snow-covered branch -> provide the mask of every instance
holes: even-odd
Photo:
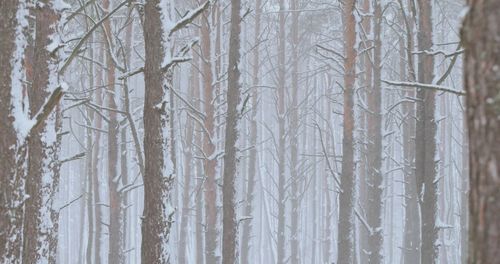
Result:
[[[427,89],[440,91],[454,94],[460,96],[464,96],[467,94],[463,91],[459,91],[445,86],[431,84],[427,84],[415,82],[403,82],[393,81],[383,80],[381,81],[385,83],[393,86],[410,87]]]

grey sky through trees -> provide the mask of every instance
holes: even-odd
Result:
[[[498,3],[493,0],[350,0],[336,1],[284,0],[0,0],[0,169],[0,263],[111,263],[115,264],[157,263],[244,264],[259,263],[300,264],[327,263],[482,264],[498,263],[499,257],[500,156],[498,149],[499,114],[498,63]]]

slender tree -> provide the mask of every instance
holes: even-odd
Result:
[[[416,168],[417,190],[419,195],[421,218],[421,263],[436,263],[438,254],[437,242],[438,236],[438,227],[436,226],[437,208],[437,193],[436,170],[435,158],[436,148],[436,133],[437,127],[435,119],[435,91],[430,89],[418,89],[417,94],[419,101],[417,104],[416,143],[416,155],[415,162]],[[432,0],[419,0],[418,27],[417,37],[418,49],[424,52],[420,53],[418,57],[418,82],[432,85],[434,76],[434,56],[425,52],[432,49],[433,45]]]
[[[252,95],[252,109],[250,123],[250,145],[252,148],[249,153],[248,170],[248,176],[246,184],[246,202],[244,210],[244,216],[250,216],[253,212],[254,191],[255,187],[257,170],[257,140],[258,136],[257,131],[258,96],[258,87],[260,80],[260,48],[257,46],[254,51],[252,70],[252,82],[253,86]],[[249,258],[251,243],[251,237],[253,222],[254,218],[243,222],[242,228],[241,249],[241,256],[240,263],[245,264],[249,263]],[[254,40],[254,45],[258,45],[260,40],[261,28],[261,19],[262,5],[261,0],[256,0],[255,5],[255,17]]]
[[[237,159],[238,151],[237,147],[238,131],[238,124],[240,117],[240,111],[237,109],[240,102],[240,58],[241,10],[241,0],[233,0],[231,3],[231,16],[230,31],[228,73],[227,108],[226,120],[224,158],[223,187],[223,232],[222,263],[227,264],[232,264],[237,262],[237,238],[236,193],[235,182],[237,171]]]
[[[354,155],[354,142],[353,138],[354,128],[354,94],[356,75],[356,61],[357,53],[355,48],[356,42],[356,21],[354,13],[355,11],[356,0],[347,0],[343,2],[344,40],[344,92],[343,119],[342,166],[339,200],[338,246],[337,244],[338,259],[337,263],[353,263],[354,259],[353,249],[354,247],[353,235],[354,227],[354,200],[355,192]]]
[[[382,9],[380,1],[373,1],[374,9],[374,30],[373,53],[373,87],[367,90],[367,102],[369,110],[367,114],[367,133],[369,136],[367,140],[367,194],[368,204],[366,209],[367,213],[367,221],[370,228],[371,227],[368,244],[368,262],[374,264],[383,262],[383,257],[382,247],[383,243],[382,215],[383,197],[382,150],[382,98],[381,75],[382,65],[381,54],[382,46],[381,37],[382,15]]]

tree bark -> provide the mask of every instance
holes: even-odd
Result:
[[[118,175],[118,143],[119,125],[116,111],[108,111],[107,147],[107,165],[109,212],[108,240],[109,244],[108,257],[108,264],[118,264],[123,262],[123,238],[122,231],[123,231],[121,215],[121,197],[118,191],[120,180],[120,175]],[[113,52],[113,47],[110,43],[106,48],[108,49],[106,58],[107,74],[106,90],[107,106],[110,109],[117,109],[117,105],[115,97],[117,91],[115,87],[115,65],[111,56]],[[108,39],[106,43],[114,41],[110,38],[113,37],[110,18],[103,23],[106,33],[103,37]],[[107,15],[110,8],[110,0],[103,0],[104,15]]]
[[[7,263],[20,263],[22,243],[23,205],[25,198],[24,188],[25,174],[24,163],[26,156],[26,149],[19,140],[15,125],[16,120],[12,116],[15,111],[21,112],[20,106],[22,101],[21,95],[23,88],[21,81],[24,45],[16,43],[16,35],[22,40],[24,39],[23,26],[19,20],[17,14],[24,18],[27,13],[25,1],[13,0],[0,1],[0,37],[0,59],[4,64],[0,73],[0,128],[0,175],[0,262]]]
[[[59,209],[54,207],[54,200],[58,188],[60,163],[59,162],[60,139],[59,134],[61,126],[60,113],[54,112],[48,116],[47,120],[32,133],[28,143],[28,155],[26,189],[26,193],[30,197],[26,200],[23,236],[30,239],[24,239],[23,254],[23,263],[55,263],[56,259],[57,241],[58,213]],[[48,98],[58,85],[58,53],[52,51],[49,47],[59,40],[57,29],[60,15],[53,1],[45,0],[34,10],[36,21],[33,65],[35,65],[33,72],[32,86],[28,89],[28,94],[32,119],[41,109]]]
[[[469,158],[470,179],[469,212],[470,225],[469,236],[469,254],[468,263],[475,264],[500,263],[500,147],[500,119],[500,89],[499,85],[500,43],[498,39],[500,35],[499,20],[500,5],[499,1],[474,1],[468,0],[469,10],[464,22],[462,33],[463,44],[466,49],[464,67],[467,96],[467,115],[470,153]]]
[[[163,43],[169,40],[163,39],[162,16],[169,16],[163,9],[167,7],[160,6],[160,0],[147,1],[144,7],[144,21],[143,25],[145,48],[145,59],[144,74],[145,86],[144,119],[144,140],[145,172],[143,176],[144,188],[144,208],[142,226],[141,259],[142,263],[170,263],[169,243],[171,226],[173,221],[174,209],[171,203],[171,193],[174,183],[173,165],[169,156],[170,142],[170,126],[168,89],[171,89],[172,81],[172,70],[168,69],[165,75],[162,69],[162,65],[165,55],[171,50],[164,50]]]
[[[421,219],[421,262],[430,264],[436,263],[438,254],[438,247],[436,243],[438,238],[438,229],[436,225],[437,201],[437,193],[436,170],[435,158],[436,148],[436,133],[437,127],[435,119],[435,91],[427,89],[417,89],[417,96],[419,100],[417,107],[416,140],[416,159],[415,157],[416,169],[417,189],[419,196]],[[418,31],[417,35],[418,39],[418,49],[422,51],[432,50],[433,44],[432,0],[418,0],[419,8]],[[418,81],[421,83],[432,84],[434,76],[434,59],[433,55],[423,53],[418,55]]]
[[[206,179],[204,183],[205,195],[205,226],[206,230],[205,239],[205,259],[207,264],[213,264],[217,263],[216,253],[217,241],[217,191],[215,179],[216,175],[217,159],[215,152],[215,111],[214,100],[215,90],[213,84],[213,77],[212,66],[213,60],[211,47],[212,47],[210,16],[207,14],[202,17],[201,34],[202,67],[203,85],[203,97],[205,116],[204,124],[206,131],[203,140],[203,150],[205,158],[204,163],[204,172]],[[212,16],[215,15],[213,11],[216,7],[212,7]]]
[[[343,141],[342,146],[343,152],[341,178],[339,201],[338,245],[337,246],[338,258],[337,263],[354,263],[354,257],[353,251],[354,243],[353,238],[354,222],[354,204],[355,188],[354,184],[356,180],[354,172],[354,142],[353,138],[354,126],[354,87],[356,76],[356,59],[357,53],[355,48],[356,40],[356,20],[354,14],[355,10],[356,0],[347,0],[343,2],[344,40],[344,79],[343,130]]]
[[[367,209],[367,221],[369,226],[372,230],[370,231],[368,245],[368,262],[373,264],[382,263],[383,259],[382,255],[383,235],[382,223],[383,189],[382,158],[382,111],[381,62],[381,54],[382,44],[381,39],[382,9],[379,1],[374,1],[374,29],[373,62],[373,88],[367,90],[367,102],[369,110],[367,114],[367,133],[369,136],[367,143],[367,194],[368,204]]]
[[[237,147],[238,131],[238,125],[240,117],[240,113],[237,108],[240,102],[240,49],[241,17],[240,13],[241,5],[241,0],[231,0],[231,14],[228,71],[227,110],[225,136],[225,143],[223,181],[223,235],[222,258],[222,263],[227,264],[237,263],[237,228],[236,203],[235,199],[236,194],[235,183],[237,171],[237,159],[238,151]]]

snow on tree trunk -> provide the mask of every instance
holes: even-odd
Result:
[[[0,263],[16,263],[20,261],[22,244],[23,203],[27,198],[24,193],[26,149],[23,142],[19,140],[22,129],[23,123],[27,118],[25,111],[22,106],[25,89],[22,83],[23,77],[22,67],[26,42],[24,31],[28,25],[26,18],[28,14],[24,0],[5,0],[0,5],[0,34],[1,38],[0,45],[0,58],[3,64],[0,74],[0,127],[0,227]]]

